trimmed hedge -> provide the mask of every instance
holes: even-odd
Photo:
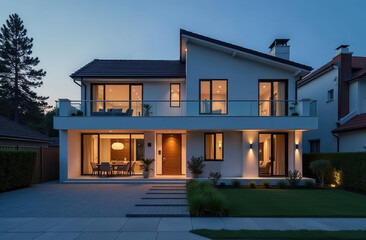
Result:
[[[315,178],[315,177],[309,167],[310,163],[315,160],[319,160],[322,159],[331,161],[333,171],[329,171],[329,173],[326,178],[326,183],[333,183],[334,181],[333,177],[334,169],[341,170],[343,175],[342,180],[342,186],[349,188],[366,191],[366,152],[352,152],[346,153],[321,153],[303,154],[303,176],[308,177]]]
[[[36,163],[36,152],[32,151],[12,150],[0,150],[0,192],[10,191],[15,189],[27,187],[31,185]]]

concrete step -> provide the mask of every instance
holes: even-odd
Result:
[[[137,201],[136,205],[143,206],[165,206],[163,205],[172,206],[187,206],[187,200],[185,199],[142,199],[138,201]]]
[[[63,183],[68,184],[172,184],[176,185],[181,184],[183,187],[186,181],[185,179],[170,179],[172,180],[164,179],[101,179],[95,178],[97,179],[70,179],[63,182]]]

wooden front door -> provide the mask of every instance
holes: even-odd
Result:
[[[162,174],[165,175],[180,175],[181,173],[181,134],[162,134]]]

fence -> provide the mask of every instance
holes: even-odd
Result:
[[[29,150],[37,152],[37,157],[34,175],[33,178],[33,183],[40,183],[59,179],[59,148],[50,147],[48,148],[39,147],[19,146],[0,146],[0,149],[19,150]]]

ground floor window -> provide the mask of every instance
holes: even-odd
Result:
[[[258,150],[259,166],[259,176],[263,177],[268,176],[283,176],[287,175],[288,163],[288,146],[287,142],[288,142],[286,133],[259,133],[259,146]]]
[[[141,173],[139,160],[144,159],[144,134],[82,134],[82,174],[92,174],[93,165],[107,162],[111,165],[121,163],[129,163],[130,168],[128,173],[132,174]]]
[[[320,151],[320,139],[315,139],[317,140],[309,140],[310,148],[310,153],[319,153]]]
[[[223,152],[224,144],[223,133],[205,133],[205,160],[223,160]]]

